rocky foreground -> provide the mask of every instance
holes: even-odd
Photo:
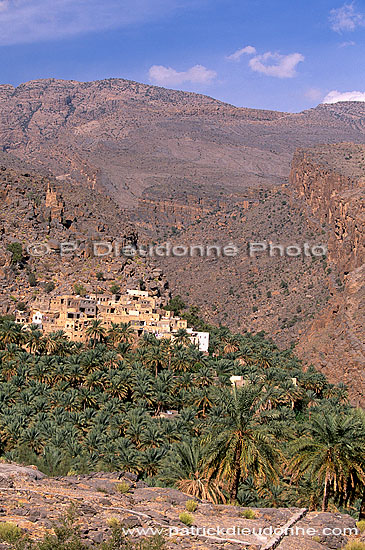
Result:
[[[53,526],[65,516],[70,506],[74,505],[82,537],[92,546],[108,538],[111,533],[110,524],[117,519],[127,528],[163,529],[166,540],[166,550],[178,549],[203,550],[219,549],[234,550],[242,549],[267,550],[277,548],[281,550],[314,550],[343,548],[353,535],[357,523],[351,516],[335,513],[309,512],[305,509],[254,509],[255,519],[245,519],[247,509],[238,506],[216,505],[199,500],[196,511],[192,514],[194,521],[191,529],[180,521],[179,515],[186,510],[186,503],[191,497],[173,489],[148,487],[144,482],[137,481],[135,475],[128,473],[94,473],[87,475],[70,475],[66,477],[48,478],[34,467],[22,467],[15,464],[0,464],[0,522],[13,522],[35,539],[39,539],[52,532]],[[0,550],[10,548],[6,543],[0,543]],[[328,530],[324,535],[323,528]]]

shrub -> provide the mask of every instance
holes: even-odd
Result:
[[[163,537],[160,535],[144,538],[136,542],[130,541],[124,532],[123,526],[119,523],[118,525],[112,526],[112,536],[107,542],[103,543],[99,546],[93,548],[100,550],[165,550],[165,543]]]
[[[245,509],[240,515],[246,519],[255,519],[256,517],[256,513],[251,509]]]
[[[169,311],[173,311],[175,315],[178,315],[181,311],[182,310],[186,308],[186,306],[182,299],[180,295],[177,295],[169,301],[169,302],[164,308],[164,309]]]
[[[120,286],[116,284],[113,284],[112,286],[111,284],[110,291],[112,294],[116,294],[120,293]]]
[[[179,516],[180,521],[186,525],[189,526],[193,525],[194,520],[193,516],[186,512],[182,512]]]
[[[97,272],[96,275],[96,277],[98,281],[102,281],[104,280],[104,276],[103,272]]]
[[[16,541],[10,550],[89,550],[92,548],[95,550],[163,550],[166,548],[164,538],[160,535],[144,538],[136,542],[131,541],[124,532],[122,526],[119,522],[118,525],[111,526],[112,530],[112,536],[105,542],[91,546],[82,540],[79,530],[75,527],[68,527],[55,528],[56,536],[47,535],[40,541],[33,541],[28,537]]]
[[[17,541],[22,535],[22,531],[16,524],[9,522],[2,522],[4,523],[0,523],[0,541],[8,542],[9,543],[13,543]]]
[[[365,520],[360,520],[360,521],[356,523],[357,528],[359,529],[360,533],[363,533],[365,530]]]
[[[35,273],[31,272],[30,272],[28,276],[28,282],[31,287],[35,287],[37,285],[37,281]]]
[[[107,524],[110,528],[115,529],[117,529],[120,525],[120,521],[115,517],[111,517],[107,519]]]
[[[115,486],[115,490],[120,493],[123,494],[124,494],[128,493],[130,489],[130,484],[127,482],[123,481],[121,482],[116,484]]]
[[[74,293],[82,297],[86,295],[86,291],[85,287],[81,284],[75,283],[73,287]]]
[[[359,541],[351,541],[347,543],[347,544],[344,548],[344,550],[365,550],[365,542]]]
[[[55,285],[53,281],[50,281],[46,283],[45,287],[45,291],[48,293],[52,292],[55,288]]]
[[[23,251],[21,243],[17,242],[13,242],[15,243],[12,243],[7,246],[7,250],[11,252],[12,255],[11,262],[13,265],[21,263],[24,259],[23,255]]]
[[[188,512],[195,512],[197,509],[198,505],[196,501],[194,500],[188,500],[186,503],[186,508]]]

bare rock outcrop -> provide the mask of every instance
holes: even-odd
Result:
[[[349,386],[352,399],[355,404],[363,404],[365,390],[364,377],[365,367],[364,330],[363,315],[365,303],[365,293],[364,284],[365,264],[364,205],[363,196],[365,180],[365,147],[360,145],[345,143],[332,146],[325,146],[306,151],[299,151],[294,157],[291,175],[291,182],[298,192],[307,202],[317,220],[330,227],[329,250],[328,254],[332,297],[327,307],[318,313],[312,324],[301,338],[297,351],[306,360],[315,364],[334,382],[342,381]]]
[[[138,534],[132,529],[146,529],[148,533],[160,531],[165,537],[167,550],[179,549],[186,550],[238,550],[243,548],[247,550],[274,549],[279,544],[280,549],[322,550],[339,549],[356,533],[355,519],[343,514],[309,512],[305,509],[285,508],[276,509],[264,508],[255,510],[255,519],[244,518],[244,508],[238,506],[214,505],[205,501],[197,501],[193,529],[188,529],[179,519],[179,514],[185,510],[186,501],[192,498],[174,489],[149,487],[138,481],[132,474],[120,472],[107,473],[101,472],[85,475],[72,475],[56,478],[45,477],[31,467],[24,468],[11,464],[2,464],[3,469],[20,473],[22,477],[15,477],[12,486],[1,488],[0,497],[1,521],[11,521],[29,533],[36,540],[53,531],[54,525],[63,518],[69,506],[73,505],[82,537],[88,544],[99,543],[111,535],[110,521],[119,521],[125,528],[130,529],[131,537],[138,541]],[[124,489],[122,493],[117,487],[122,481]],[[332,535],[331,528],[337,528],[337,534]],[[325,527],[331,531],[324,532]]]

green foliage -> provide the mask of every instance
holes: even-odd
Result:
[[[365,542],[357,540],[355,542],[355,540],[347,543],[343,550],[365,550]]]
[[[365,532],[365,520],[360,520],[356,525],[359,530],[361,534]]]
[[[164,539],[160,534],[152,537],[147,537],[136,542],[133,542],[129,540],[127,535],[125,535],[122,525],[113,526],[113,532],[110,540],[97,547],[97,550],[165,550],[166,547]]]
[[[188,512],[195,512],[197,509],[198,505],[196,501],[194,500],[188,500],[185,505]]]
[[[179,520],[183,523],[188,526],[192,526],[194,522],[194,519],[192,515],[187,512],[183,512],[179,514]]]
[[[96,273],[96,277],[98,281],[103,281],[104,279],[104,273],[100,271]]]
[[[119,294],[120,292],[120,286],[116,284],[112,284],[110,288],[110,292],[113,294]]]
[[[30,272],[28,276],[28,282],[31,287],[33,287],[37,286],[37,281],[36,274],[34,272]]]
[[[88,340],[85,344],[70,342],[62,331],[46,335],[35,329],[24,331],[22,325],[0,318],[0,455],[6,460],[36,465],[48,475],[65,475],[69,472],[86,473],[93,471],[129,471],[152,485],[174,487],[196,499],[209,500],[215,503],[234,502],[255,508],[275,506],[320,507],[325,494],[329,505],[346,509],[359,504],[364,486],[364,460],[360,451],[364,446],[365,422],[363,412],[349,407],[345,385],[330,385],[324,375],[309,367],[305,372],[291,350],[280,350],[261,333],[232,334],[226,327],[210,327],[210,354],[202,354],[191,343],[183,330],[173,342],[145,334],[134,346],[134,331],[129,325],[114,324],[106,328],[99,319],[88,326]],[[243,376],[245,387],[232,389],[230,376]],[[326,486],[327,450],[333,454]]]
[[[8,541],[13,544],[10,550],[90,550],[90,545],[84,542],[81,537],[76,521],[75,509],[70,508],[59,525],[54,526],[55,535],[47,535],[40,541],[34,541],[27,537],[20,538],[18,537]],[[165,550],[165,542],[162,536],[147,537],[135,542],[130,540],[128,536],[124,531],[123,527],[117,520],[107,522],[112,530],[112,535],[107,541],[100,544],[93,544],[92,548],[95,550]]]
[[[180,312],[186,308],[186,305],[179,294],[178,296],[173,297],[165,307],[164,309],[168,311],[173,311],[175,315],[179,316]]]
[[[80,296],[83,297],[87,294],[87,292],[85,288],[82,284],[76,283],[75,283],[73,287],[74,293],[75,294]]]
[[[22,531],[16,524],[9,522],[1,522],[0,525],[0,541],[1,541],[9,543],[13,543],[19,539],[22,535]]]
[[[124,494],[128,493],[130,489],[130,484],[127,482],[123,481],[121,482],[116,484],[115,486],[115,490],[119,493]]]
[[[21,243],[17,242],[12,242],[14,243],[10,243],[7,247],[7,250],[11,252],[12,256],[11,259],[11,263],[14,265],[20,264],[24,261],[23,250]]]
[[[53,291],[55,289],[55,285],[53,281],[50,281],[46,283],[44,288],[45,290],[45,292],[49,293]]]
[[[350,481],[357,478],[362,486],[365,482],[363,450],[365,442],[364,420],[357,412],[349,411],[340,415],[333,410],[328,410],[326,414],[314,414],[305,432],[302,436],[291,443],[292,457],[290,466],[293,473],[293,480],[297,479],[307,473],[314,483],[319,482],[323,488],[323,495],[322,510],[327,512],[330,492],[336,487],[345,494],[347,493],[347,486]]]
[[[247,519],[255,519],[257,517],[255,512],[251,509],[247,509],[240,513],[240,515],[244,518]]]

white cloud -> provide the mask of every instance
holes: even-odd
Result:
[[[357,44],[353,41],[346,41],[341,43],[340,42],[339,47],[344,48],[354,46]]]
[[[198,84],[208,84],[217,77],[217,72],[208,69],[201,65],[196,65],[185,71],[180,72],[170,67],[166,67],[161,65],[154,65],[149,70],[149,78],[155,83],[164,86],[175,86],[183,84],[184,82],[188,82]]]
[[[265,53],[254,57],[249,61],[249,65],[253,71],[259,72],[269,76],[280,78],[291,78],[296,76],[296,68],[299,62],[304,61],[304,56],[299,53],[295,53],[286,55],[282,55],[278,53],[267,52]]]
[[[22,43],[28,43],[61,38],[87,32],[106,30],[158,18],[167,13],[191,4],[191,0],[53,0],[0,0],[0,45],[8,45]]]
[[[358,101],[365,102],[365,92],[356,91],[346,92],[340,92],[335,90],[330,92],[329,92],[323,100],[322,103],[332,104],[334,103],[348,101]]]
[[[244,54],[252,55],[256,53],[256,48],[252,46],[247,46],[245,47],[237,50],[237,51],[230,55],[226,57],[226,59],[234,61],[239,61]]]
[[[353,2],[348,4],[345,3],[342,7],[336,9],[332,9],[330,12],[329,19],[332,30],[340,33],[343,31],[354,31],[358,27],[364,25],[364,18],[363,13],[357,12]]]

